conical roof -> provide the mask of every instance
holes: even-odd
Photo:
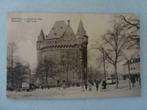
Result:
[[[60,38],[62,35],[63,37],[63,35],[65,31],[67,26],[65,22],[66,21],[60,20],[62,21],[56,21],[51,30],[50,31],[50,32],[47,37],[47,39]]]
[[[86,34],[86,32],[84,28],[82,20],[81,19],[78,27],[77,34],[79,36],[87,35]]]
[[[68,20],[68,24],[65,31],[63,35],[63,38],[68,39],[75,39],[76,38],[72,28],[71,27],[69,22]]]
[[[45,38],[45,36],[43,31],[42,28],[38,37],[38,41],[43,41]]]

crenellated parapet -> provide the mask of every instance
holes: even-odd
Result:
[[[41,42],[37,42],[37,49],[40,50],[44,49],[45,48],[74,48],[79,47],[78,41],[76,39],[74,40],[65,40],[61,38],[62,39],[58,39],[48,40],[48,39]]]

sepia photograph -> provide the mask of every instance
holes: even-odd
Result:
[[[141,96],[141,84],[140,61],[140,19],[138,15],[131,13],[110,14],[88,13],[21,13],[13,12],[8,14],[8,32],[7,55],[7,97],[13,99],[78,99],[101,98],[127,97],[132,96]]]

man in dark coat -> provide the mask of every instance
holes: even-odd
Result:
[[[135,77],[136,76],[132,75],[131,78],[132,87],[134,88],[135,84],[136,80],[135,82]]]
[[[106,89],[107,84],[105,79],[104,81],[103,79],[102,85],[102,89]]]
[[[96,90],[97,91],[98,91],[99,85],[99,80],[95,80]]]

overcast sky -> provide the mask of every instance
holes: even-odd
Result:
[[[35,13],[9,13],[8,26],[8,42],[15,42],[17,48],[15,52],[15,55],[18,56],[24,61],[28,62],[32,68],[36,66],[37,62],[37,56],[36,45],[37,37],[39,34],[41,29],[43,29],[44,33],[47,35],[51,29],[55,22],[55,21],[60,20],[64,20],[67,22],[68,18],[70,21],[71,27],[72,27],[75,33],[76,33],[79,23],[80,19],[82,20],[84,27],[87,33],[89,42],[88,47],[88,58],[89,65],[97,66],[96,65],[96,61],[97,53],[96,51],[91,49],[92,47],[91,45],[98,41],[100,42],[100,38],[107,30],[111,28],[112,21],[113,17],[112,15],[104,14],[80,14],[82,13],[76,14],[66,14],[68,13],[59,14]]]

